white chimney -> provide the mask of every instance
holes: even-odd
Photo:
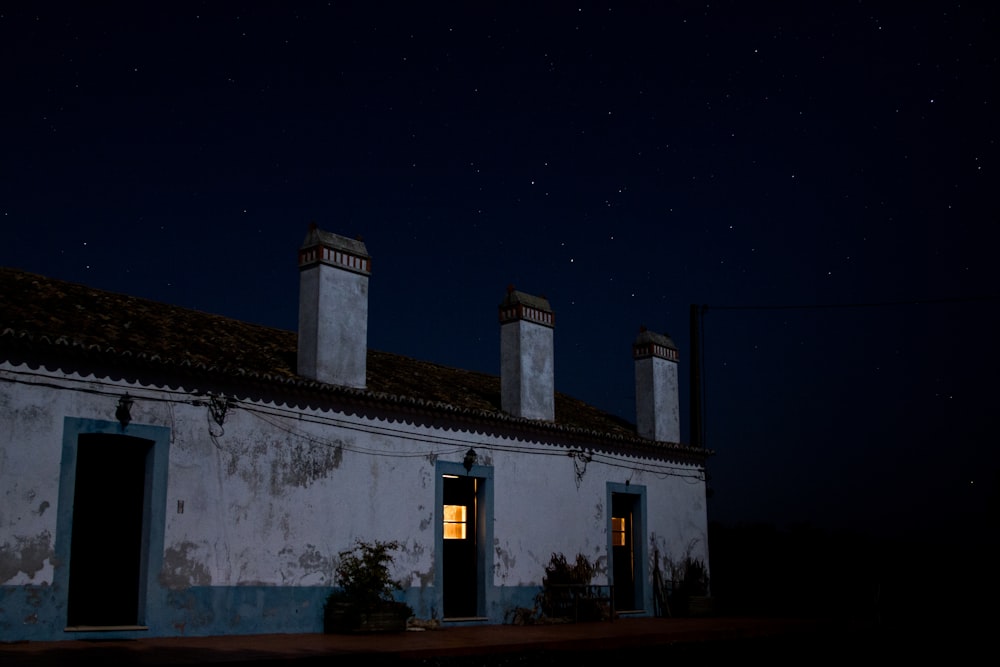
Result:
[[[359,388],[366,387],[368,292],[371,261],[363,242],[320,230],[313,223],[299,251],[300,283],[298,345],[298,373],[308,378],[327,383]]]
[[[635,364],[636,420],[638,436],[652,440],[675,443],[680,442],[678,364],[679,354],[676,346],[669,336],[648,331],[643,326],[633,345],[633,356]]]
[[[554,348],[553,341],[554,315],[547,300],[517,291],[511,286],[499,308],[499,318],[501,326],[501,407],[506,412],[520,418],[554,421]]]

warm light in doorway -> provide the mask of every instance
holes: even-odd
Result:
[[[612,540],[613,546],[626,546],[625,523],[625,519],[622,517],[612,517]]]
[[[444,505],[443,516],[444,539],[466,539],[467,511],[467,507],[463,505]]]

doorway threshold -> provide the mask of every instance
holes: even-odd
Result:
[[[82,625],[76,626],[68,626],[64,628],[64,632],[108,632],[131,631],[148,631],[149,627],[144,625],[98,625],[96,626]]]

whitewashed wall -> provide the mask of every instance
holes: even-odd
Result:
[[[707,561],[705,492],[694,467],[677,467],[678,476],[648,472],[650,461],[597,455],[585,465],[565,448],[458,430],[438,430],[410,423],[269,403],[235,402],[227,411],[222,426],[212,420],[206,398],[186,389],[149,387],[9,365],[0,365],[0,494],[0,628],[5,639],[63,639],[63,634],[65,591],[53,590],[64,416],[113,422],[116,402],[126,390],[134,400],[131,424],[157,426],[170,430],[162,569],[156,576],[165,593],[150,598],[150,604],[171,604],[171,592],[234,587],[266,597],[288,587],[316,590],[310,601],[295,597],[298,631],[319,630],[318,596],[332,585],[337,554],[358,539],[400,540],[405,546],[396,559],[397,575],[409,583],[408,600],[417,601],[418,615],[440,614],[426,589],[434,585],[436,460],[460,462],[470,446],[476,449],[479,465],[493,467],[493,507],[492,584],[507,593],[491,593],[501,606],[490,611],[490,622],[502,622],[502,605],[514,603],[538,587],[553,552],[572,560],[578,552],[607,568],[608,482],[646,488],[647,543],[655,543],[663,555],[679,560],[688,550]],[[184,631],[191,634],[219,632],[222,600],[207,602],[212,620],[191,619]],[[229,632],[267,632],[267,619],[252,620],[254,602],[241,601],[242,626],[224,628]],[[182,609],[173,608],[149,628],[154,635],[175,633]]]

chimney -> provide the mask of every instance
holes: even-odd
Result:
[[[633,345],[633,356],[635,363],[636,421],[638,436],[652,440],[675,443],[680,442],[678,372],[678,349],[668,335],[651,332],[642,327]]]
[[[368,289],[371,261],[363,242],[321,230],[312,224],[299,251],[300,283],[298,337],[298,374],[321,382],[359,388],[366,387]]]
[[[554,352],[553,339],[554,315],[547,299],[518,292],[511,285],[499,309],[499,317],[501,328],[501,406],[504,411],[520,418],[554,421]]]

